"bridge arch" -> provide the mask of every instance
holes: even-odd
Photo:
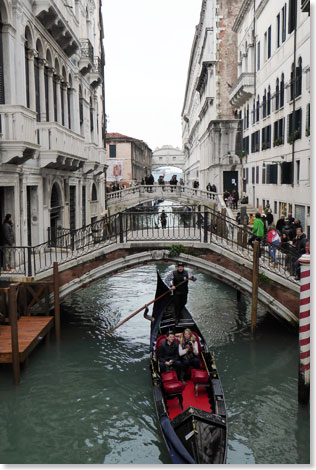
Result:
[[[60,301],[64,300],[83,288],[100,281],[114,274],[142,265],[159,262],[174,263],[180,259],[168,256],[168,251],[164,250],[142,251],[128,255],[128,250],[116,250],[116,256],[111,252],[111,261],[105,256],[101,257],[98,265],[93,264],[84,271],[80,267],[81,275],[73,276],[73,272],[67,274],[66,272],[60,274],[62,280],[60,291]],[[252,283],[247,278],[216,263],[209,261],[203,260],[199,257],[190,255],[181,255],[180,258],[190,266],[194,267],[216,279],[232,287],[237,291],[249,296],[252,296]],[[293,312],[265,290],[259,288],[258,301],[271,313],[275,316],[293,325],[298,325],[298,319]]]

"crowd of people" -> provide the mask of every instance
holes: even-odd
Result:
[[[287,218],[283,214],[275,225],[273,221],[273,215],[271,210],[268,206],[263,214],[257,212],[253,221],[249,219],[249,225],[252,225],[252,236],[248,239],[248,244],[253,247],[254,240],[268,245],[269,254],[274,267],[278,267],[278,260],[277,253],[278,249],[285,254],[286,265],[291,274],[298,280],[300,279],[300,265],[299,258],[306,253],[306,245],[307,239],[302,227],[300,220],[289,214]]]

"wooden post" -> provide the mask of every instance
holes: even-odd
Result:
[[[55,322],[55,333],[57,341],[61,340],[60,339],[60,311],[59,290],[59,280],[58,267],[58,263],[54,261],[53,265],[53,269],[54,289],[54,300]]]
[[[253,250],[253,265],[252,288],[252,301],[251,324],[251,334],[253,335],[257,317],[258,292],[259,278],[259,262],[260,242],[255,240]]]
[[[11,329],[12,354],[12,360],[14,380],[15,385],[18,385],[20,381],[20,367],[19,352],[18,335],[17,314],[16,285],[11,285],[9,289],[9,317]]]

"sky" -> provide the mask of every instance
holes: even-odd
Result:
[[[182,148],[181,125],[181,117],[190,55],[196,26],[199,22],[202,0],[102,0],[102,10],[104,26],[104,43],[106,64],[105,69],[105,91],[106,113],[108,117],[108,132],[116,132],[145,141],[152,150],[165,145]]]

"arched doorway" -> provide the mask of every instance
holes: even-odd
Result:
[[[60,189],[58,185],[55,182],[52,187],[50,203],[50,223],[49,238],[52,245],[55,245],[58,234],[58,229],[62,227],[62,202],[61,198]]]

